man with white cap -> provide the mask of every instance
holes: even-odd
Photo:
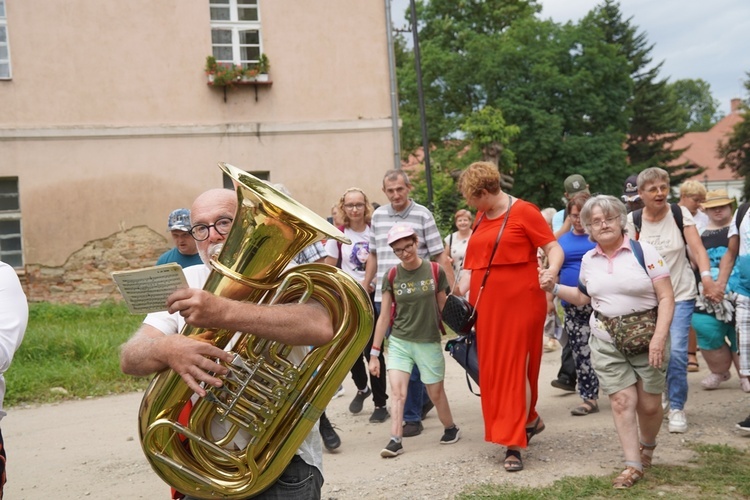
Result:
[[[178,263],[183,268],[195,265],[202,264],[194,238],[190,235],[191,223],[190,210],[185,208],[180,208],[171,212],[168,219],[168,227],[175,245],[175,247],[162,254],[158,259],[156,264],[159,265],[174,262]]]

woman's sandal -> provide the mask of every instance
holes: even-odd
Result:
[[[540,433],[545,430],[546,427],[544,423],[539,416],[534,422],[532,426],[525,428],[527,440],[527,445],[533,436]]]
[[[652,465],[653,453],[657,445],[656,443],[650,444],[645,444],[642,442],[640,442],[640,457],[643,468],[646,469],[651,468]],[[650,454],[644,453],[644,451],[651,452]]]
[[[687,369],[688,372],[698,372],[700,369],[699,363],[697,361],[696,352],[688,352],[688,356]],[[690,361],[690,357],[692,357],[694,361]]]
[[[504,463],[504,467],[507,472],[514,472],[523,470],[524,467],[523,464],[520,451],[516,450],[508,449],[506,452]],[[510,457],[514,457],[518,460],[511,460]]]
[[[584,400],[581,404],[572,410],[571,409],[571,414],[575,416],[583,416],[599,412],[598,403],[594,400]]]
[[[633,467],[627,466],[612,482],[614,489],[627,489],[631,487],[644,476],[644,473]]]

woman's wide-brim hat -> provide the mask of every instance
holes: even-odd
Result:
[[[724,189],[716,189],[718,190],[708,191],[706,195],[706,200],[702,204],[702,208],[711,208],[723,206],[728,205],[734,203],[734,199],[729,197],[727,191]]]

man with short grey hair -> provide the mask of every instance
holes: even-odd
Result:
[[[390,170],[385,173],[383,181],[383,190],[390,203],[380,206],[373,214],[371,223],[370,254],[367,262],[364,282],[370,284],[377,275],[374,300],[376,311],[380,315],[382,280],[389,270],[400,262],[387,242],[388,231],[397,223],[406,223],[413,227],[418,238],[418,252],[421,257],[429,260],[431,257],[442,266],[451,285],[455,284],[453,269],[444,252],[444,244],[432,214],[428,209],[411,199],[409,195],[413,187],[406,173],[402,170]],[[416,365],[410,379],[404,413],[404,437],[417,436],[423,428],[421,421],[433,406],[420,379],[419,372]]]

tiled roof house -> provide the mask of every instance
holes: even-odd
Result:
[[[741,101],[738,97],[731,100],[731,112],[709,130],[704,132],[691,132],[686,134],[674,143],[675,149],[688,148],[675,162],[679,164],[686,161],[707,169],[700,174],[696,175],[693,179],[703,182],[709,190],[726,189],[730,196],[736,197],[739,201],[742,197],[744,181],[729,169],[719,169],[722,159],[719,155],[718,150],[719,144],[725,141],[731,134],[735,125],[743,120],[739,108]]]

